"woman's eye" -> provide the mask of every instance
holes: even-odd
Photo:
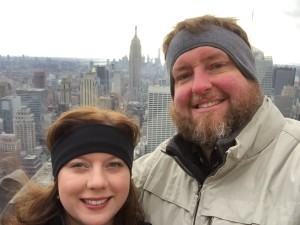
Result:
[[[85,168],[88,166],[86,164],[82,163],[74,163],[70,166],[73,168]]]

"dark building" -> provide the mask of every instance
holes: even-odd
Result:
[[[101,79],[100,80],[99,91],[99,95],[101,96],[105,95],[109,93],[109,72],[106,68],[105,66],[96,66],[96,70],[97,78]]]
[[[33,87],[36,88],[45,88],[46,84],[45,86],[45,72],[34,72],[33,77]]]
[[[294,86],[296,70],[296,68],[292,66],[287,66],[283,67],[281,66],[277,66],[274,68],[273,77],[273,81],[274,95],[281,95],[282,89],[283,91],[284,86]]]

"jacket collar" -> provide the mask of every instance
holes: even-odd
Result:
[[[172,156],[185,171],[201,183],[203,183],[206,177],[214,172],[221,165],[225,162],[226,154],[230,154],[230,160],[238,160],[242,158],[248,158],[263,150],[278,134],[284,125],[285,123],[284,117],[268,97],[265,97],[263,103],[254,115],[252,119],[247,123],[243,129],[236,132],[229,138],[218,141],[212,155],[212,159],[208,163],[203,154],[200,147],[191,142],[187,141],[179,134],[174,135],[170,140],[166,148],[166,154]],[[270,123],[265,121],[276,121],[276,123]]]
[[[279,110],[272,102],[270,98],[265,97],[262,105],[255,114],[251,120],[241,131],[236,138],[236,145],[229,149],[231,156],[236,159],[247,159],[260,152],[274,140],[278,135],[286,123],[285,119],[282,114]]]

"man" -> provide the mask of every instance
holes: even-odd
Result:
[[[235,18],[221,18],[208,15],[202,17],[188,19],[181,22],[166,36],[163,46],[167,70],[170,75],[171,93],[173,100],[171,107],[171,114],[178,131],[176,135],[159,145],[155,151],[134,161],[133,178],[140,194],[140,200],[153,225],[226,225],[233,224],[300,225],[300,121],[285,119],[269,98],[262,95],[256,76],[255,62],[246,33],[236,22]]]

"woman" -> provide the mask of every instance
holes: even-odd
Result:
[[[131,120],[121,113],[99,109],[94,107],[82,107],[74,109],[63,114],[52,124],[47,133],[47,145],[51,153],[51,158],[54,181],[54,185],[46,189],[38,187],[30,189],[15,201],[15,208],[17,216],[13,216],[5,224],[36,225],[72,225],[76,224],[87,225],[146,225],[144,215],[137,201],[135,194],[135,188],[131,179],[131,170],[133,159],[133,151],[138,142],[140,134],[138,126]]]

